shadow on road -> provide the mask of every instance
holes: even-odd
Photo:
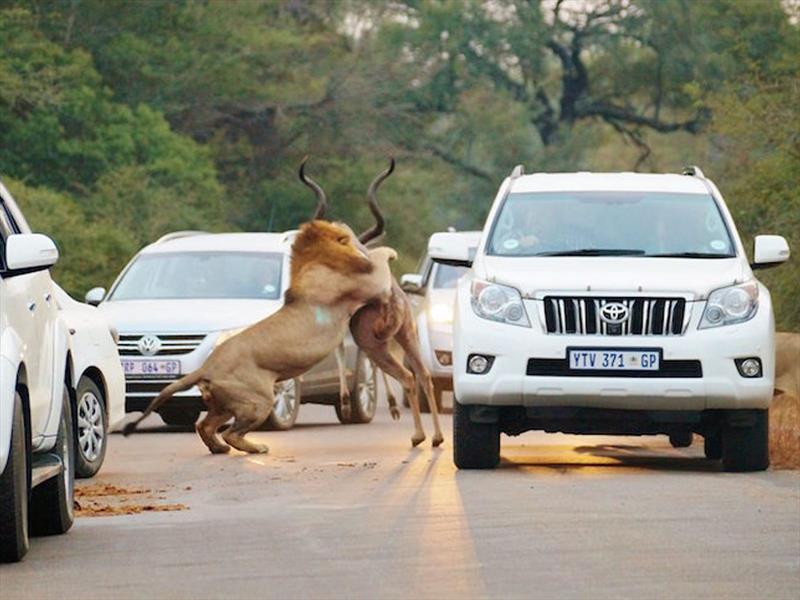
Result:
[[[602,444],[572,447],[528,446],[523,447],[524,454],[519,452],[519,448],[510,456],[502,456],[499,468],[503,469],[526,468],[532,467],[556,470],[560,472],[576,471],[588,468],[603,469],[640,469],[654,471],[699,472],[716,472],[721,470],[721,464],[717,461],[709,460],[702,456],[690,455],[681,450],[667,449],[654,449],[646,446],[617,444]]]

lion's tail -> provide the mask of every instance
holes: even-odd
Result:
[[[200,381],[203,377],[202,368],[188,374],[167,386],[154,398],[140,417],[126,425],[123,430],[123,435],[128,436],[137,428],[138,424],[148,416],[176,393],[190,388]]]

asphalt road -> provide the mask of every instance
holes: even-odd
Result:
[[[447,440],[443,450],[410,449],[411,419],[406,411],[400,423],[391,422],[383,408],[373,425],[341,427],[328,407],[303,406],[300,425],[291,432],[254,434],[272,448],[266,456],[211,456],[194,433],[166,432],[156,417],[149,431],[127,438],[113,436],[105,466],[97,478],[81,484],[85,492],[113,487],[140,493],[79,499],[83,506],[150,504],[154,506],[185,505],[186,510],[80,518],[66,536],[33,539],[31,551],[22,564],[0,566],[0,599],[22,598],[514,598],[604,598],[799,598],[800,594],[800,472],[726,474],[702,458],[701,446],[674,451],[664,438],[579,437],[533,433],[503,440],[503,464],[494,472],[457,472],[452,463],[449,417],[445,417]]]

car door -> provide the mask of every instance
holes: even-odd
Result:
[[[49,270],[3,278],[3,310],[7,311],[9,321],[19,336],[22,344],[22,358],[26,371],[33,436],[41,435],[46,427],[51,407],[54,363],[54,330],[57,313]],[[5,241],[10,235],[27,232],[27,224],[18,219],[8,197],[4,197],[0,203],[0,234],[3,238],[3,256],[5,256]]]

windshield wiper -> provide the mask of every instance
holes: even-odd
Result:
[[[560,251],[537,253],[534,256],[616,256],[627,256],[644,255],[646,251],[638,249],[621,249],[585,248],[581,249]]]
[[[671,253],[649,254],[645,256],[650,257],[680,258],[712,258],[716,259],[725,258],[733,258],[735,255],[701,252],[674,252],[676,253]]]

